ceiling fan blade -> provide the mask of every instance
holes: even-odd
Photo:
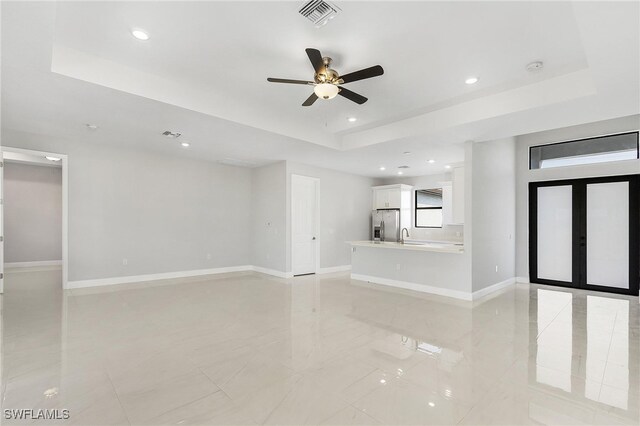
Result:
[[[364,104],[369,99],[365,97],[347,89],[343,87],[340,87],[340,90],[338,94],[358,104]]]
[[[298,80],[287,79],[273,78],[267,78],[268,83],[269,82],[280,83],[297,84],[308,85],[313,85],[314,83],[310,81]]]
[[[348,83],[356,81],[370,78],[382,75],[384,74],[384,69],[379,65],[371,67],[357,71],[344,75],[340,77],[343,83]]]
[[[302,105],[303,106],[311,106],[318,98],[314,91],[305,101]]]
[[[317,74],[318,73],[324,68],[324,62],[322,58],[322,55],[319,50],[311,48],[306,48],[308,49],[305,49],[308,56]]]

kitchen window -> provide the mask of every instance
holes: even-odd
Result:
[[[431,189],[415,190],[415,228],[442,228],[443,220],[443,211],[442,188],[435,188]]]

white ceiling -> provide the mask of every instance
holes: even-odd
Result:
[[[75,2],[2,4],[2,128],[106,144],[126,145],[215,160],[232,158],[260,164],[285,159],[371,176],[390,175],[398,165],[411,165],[407,176],[440,172],[444,164],[462,161],[464,140],[480,141],[632,114],[640,113],[640,51],[637,2],[337,2],[343,11],[325,27],[318,29],[296,13],[302,2]],[[334,68],[344,73],[377,64],[384,66],[384,76],[347,85],[351,89],[370,98],[362,107],[340,97],[305,108],[299,106],[310,93],[310,87],[266,83],[266,76],[311,80],[313,71],[303,49],[313,46],[334,59]],[[166,129],[180,131],[193,145],[181,150],[158,135]],[[143,27],[152,38],[144,43],[131,37],[130,29]],[[530,74],[524,66],[532,60],[544,60],[544,71]],[[475,86],[464,85],[464,79],[473,74],[481,79]],[[83,123],[98,123],[100,130],[89,133]],[[345,121],[350,115],[359,118],[355,124]],[[432,166],[425,162],[429,157],[439,161]]]

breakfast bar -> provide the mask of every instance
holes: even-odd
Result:
[[[465,254],[464,246],[460,243],[424,241],[388,242],[360,241],[350,241],[352,262],[351,279],[450,297],[465,300],[472,300],[472,294],[469,290],[469,277],[471,265],[469,256]]]

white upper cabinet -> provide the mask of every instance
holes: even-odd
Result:
[[[453,197],[452,182],[442,182],[442,189],[443,211],[442,209],[443,217],[443,225],[453,224]]]
[[[388,185],[373,187],[373,209],[410,209],[411,197],[411,186],[398,184],[396,185]]]
[[[378,189],[374,191],[373,195],[374,199],[374,209],[380,209],[393,208],[389,206],[391,205],[390,198],[392,190],[388,189]]]
[[[464,202],[465,198],[464,183],[464,167],[457,167],[453,169],[452,176],[452,224],[464,224],[464,208],[465,210]]]

